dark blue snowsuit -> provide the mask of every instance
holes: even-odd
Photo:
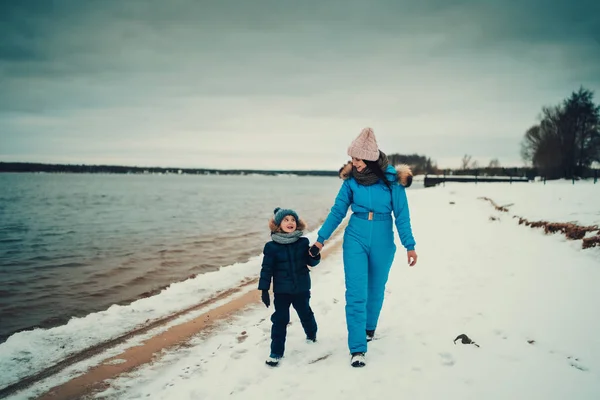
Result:
[[[385,287],[396,250],[394,240],[392,212],[395,218],[395,223],[402,245],[408,250],[414,250],[415,245],[410,222],[409,208],[405,188],[400,182],[395,168],[389,165],[385,173],[392,186],[391,192],[382,180],[369,186],[359,184],[351,175],[343,182],[330,213],[318,233],[318,242],[324,243],[338,226],[346,215],[349,207],[353,212],[344,233],[343,252],[346,292],[346,316],[348,335],[348,344],[350,353],[367,352],[366,330],[375,330],[383,303]]]
[[[315,339],[317,331],[317,324],[312,310],[309,303],[311,285],[310,272],[306,265],[313,267],[319,264],[321,257],[320,253],[315,259],[308,254],[309,242],[306,237],[300,237],[295,243],[283,244],[271,241],[264,246],[263,255],[264,253],[258,288],[260,290],[268,290],[273,279],[274,304],[275,311],[271,317],[272,324],[271,335],[271,354],[282,358],[284,353],[287,328],[290,318],[290,305],[295,308],[308,339]]]

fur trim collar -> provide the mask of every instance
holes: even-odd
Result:
[[[276,224],[273,217],[272,219],[271,217],[268,224],[269,228],[272,233],[277,232],[283,232]],[[308,228],[306,223],[301,217],[299,221],[297,221],[297,226],[296,230],[303,231],[304,231]]]
[[[400,164],[395,166],[397,182],[405,187],[410,187],[412,183],[413,174],[409,165],[405,164]],[[339,177],[344,180],[348,179],[352,174],[352,163],[350,160],[346,165],[342,166],[339,171]]]
[[[350,160],[349,162],[341,167],[339,171],[339,177],[344,180],[348,179],[351,175],[352,167],[352,163]]]
[[[398,181],[401,184],[405,187],[410,187],[412,183],[413,177],[412,171],[409,165],[405,164],[400,164],[395,166]]]

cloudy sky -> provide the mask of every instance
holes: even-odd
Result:
[[[346,148],[364,126],[373,126],[381,149],[388,153],[428,155],[442,167],[458,167],[464,153],[484,164],[497,157],[503,165],[521,165],[518,145],[526,129],[535,122],[542,106],[558,103],[581,85],[596,92],[596,102],[600,101],[600,2],[596,0],[453,1],[355,0],[213,0],[105,0],[0,1],[0,161],[271,169],[336,169],[347,160]]]

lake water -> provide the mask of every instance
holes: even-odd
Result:
[[[331,207],[342,181],[335,177],[158,175],[36,174],[0,174],[0,343],[16,331],[36,327],[48,327],[64,324],[71,316],[81,316],[108,308],[111,304],[126,304],[138,298],[151,295],[172,283],[199,274],[246,260],[261,253],[263,244],[269,240],[268,221],[275,206],[294,208],[308,224],[311,231],[320,225]]]

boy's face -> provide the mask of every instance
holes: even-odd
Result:
[[[296,221],[294,217],[290,215],[286,215],[288,216],[285,216],[280,225],[281,228],[284,232],[289,233],[294,232],[296,229]]]

